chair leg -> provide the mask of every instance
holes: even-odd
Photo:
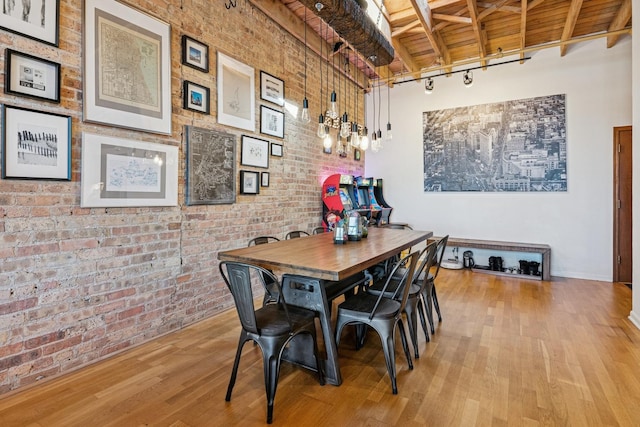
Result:
[[[408,301],[405,307],[405,311],[407,318],[407,323],[409,330],[409,334],[413,344],[414,350],[414,356],[416,359],[419,358],[418,342],[417,333],[417,317],[416,313],[417,309],[417,299],[412,299]]]
[[[273,409],[278,379],[280,361],[278,357],[274,355],[264,355],[263,357],[265,384],[267,399],[267,423],[271,425],[273,418]]]
[[[439,322],[442,322],[442,318],[440,309],[438,301],[436,289],[435,284],[432,287],[432,292],[433,304],[435,309],[437,313]]]
[[[420,297],[418,301],[418,305],[417,308],[420,319],[421,324],[425,337],[426,342],[430,342],[430,335],[428,327],[426,323],[426,317],[425,312],[426,310],[422,301],[422,297]]]
[[[232,373],[228,387],[227,392],[225,399],[226,401],[230,401],[233,388],[235,384],[241,355],[242,350],[243,346],[247,339],[245,334],[241,333],[234,361],[234,364],[232,369]]]
[[[386,364],[388,373],[390,377],[392,388],[392,393],[397,395],[397,382],[396,378],[395,355],[395,350],[394,335],[393,331],[388,331],[387,335],[380,334]],[[406,346],[406,335],[402,345],[406,347]]]
[[[409,370],[413,370],[413,366],[410,354],[408,347],[406,335],[402,319],[399,319],[397,323],[399,331],[400,331],[401,343],[402,341],[403,348],[409,369]]]
[[[433,311],[432,306],[433,302],[432,296],[431,285],[427,285],[427,286],[423,295],[423,300],[425,304],[427,319],[429,323],[431,331],[431,334],[434,334],[435,332],[433,317]]]

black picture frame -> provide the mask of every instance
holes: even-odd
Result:
[[[57,47],[59,46],[59,22],[60,0],[42,0],[44,8],[40,7],[31,7],[27,12],[24,8],[24,2],[18,1],[12,2],[14,6],[12,10],[0,13],[0,28],[26,37],[35,40]],[[44,16],[41,15],[44,9]]]
[[[263,172],[261,173],[261,177],[260,186],[263,187],[269,187],[270,181],[270,173],[268,172]]]
[[[260,73],[260,97],[261,99],[275,104],[281,107],[283,107],[285,103],[285,86],[284,81],[268,73],[261,70]]]
[[[183,108],[188,110],[195,111],[205,114],[210,114],[210,89],[204,86],[199,85],[190,81],[183,81]]]
[[[271,150],[270,152],[271,156],[278,157],[283,157],[283,144],[271,143]]]
[[[259,194],[260,184],[260,179],[259,172],[242,170],[240,172],[240,193],[242,194],[255,195]]]
[[[244,166],[250,166],[262,168],[268,168],[269,164],[269,141],[247,135],[242,135],[241,140],[241,159],[240,164]]]
[[[209,46],[186,35],[183,35],[181,40],[182,54],[181,60],[182,64],[201,71],[208,74],[209,68]]]
[[[72,120],[70,116],[44,112],[18,107],[2,105],[2,179],[42,179],[66,181],[71,181],[71,158]]]
[[[264,105],[260,105],[260,133],[279,138],[284,138],[285,130],[284,131],[285,121],[285,117],[284,112],[273,109]]]
[[[61,64],[7,48],[5,51],[5,72],[6,80],[4,89],[5,93],[33,98],[58,103],[60,102],[61,70]]]

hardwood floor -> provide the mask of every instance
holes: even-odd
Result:
[[[567,425],[578,426],[640,426],[640,333],[627,318],[631,309],[631,290],[622,284],[569,279],[542,282],[459,271],[441,271],[437,286],[443,318],[429,344],[420,336],[420,357],[409,372],[401,350],[397,351],[398,394],[393,396],[378,338],[371,332],[363,349],[355,351],[351,337],[344,335],[339,350],[343,384],[319,386],[315,374],[283,363],[275,402],[274,425],[319,426],[503,426]],[[265,425],[266,407],[260,349],[247,343],[231,403],[224,400],[239,331],[235,311],[230,311],[149,343],[115,357],[0,400],[0,424],[4,426],[202,426]]]

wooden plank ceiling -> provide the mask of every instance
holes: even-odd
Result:
[[[559,56],[570,55],[573,44],[598,37],[607,37],[606,47],[613,47],[620,37],[630,37],[631,25],[631,0],[375,0],[383,5],[384,14],[390,25],[391,41],[395,51],[394,59],[388,66],[377,67],[369,62],[361,61],[358,65],[369,78],[397,79],[411,77],[416,78],[462,65],[477,66],[498,62],[503,56],[517,54],[522,58],[531,51],[549,48],[557,48]],[[298,0],[250,0],[257,6],[273,17],[291,33],[301,39],[304,27],[305,7]],[[306,10],[307,27],[318,40],[307,39],[308,46],[317,51],[320,43],[324,41],[325,49],[335,46],[335,40],[340,37],[330,29],[310,10]],[[292,22],[296,16],[299,23]]]

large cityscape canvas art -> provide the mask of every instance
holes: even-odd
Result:
[[[567,156],[565,94],[538,97],[423,112],[423,125],[424,192],[456,192],[465,191],[488,192],[558,192],[567,191]]]

